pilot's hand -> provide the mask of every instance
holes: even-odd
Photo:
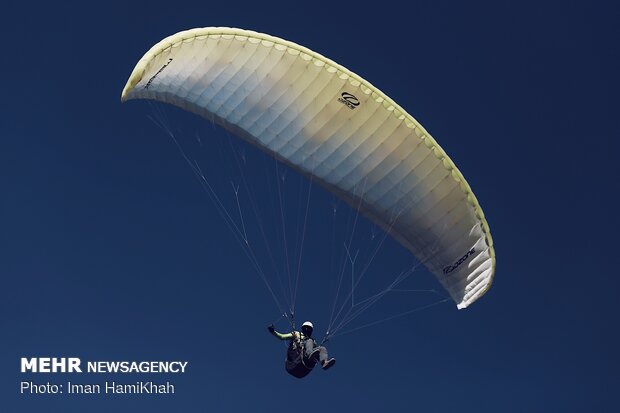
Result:
[[[267,327],[268,331],[272,334],[275,332],[275,328],[273,324],[272,324]]]

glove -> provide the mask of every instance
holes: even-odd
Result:
[[[275,328],[273,324],[272,324],[267,327],[268,331],[272,334],[275,332]]]

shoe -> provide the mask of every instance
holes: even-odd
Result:
[[[327,370],[335,365],[336,361],[335,357],[330,359],[323,362],[322,367],[323,370]]]

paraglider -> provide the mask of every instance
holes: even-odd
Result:
[[[223,127],[324,188],[353,207],[409,251],[434,275],[460,309],[468,307],[489,290],[495,273],[495,252],[488,224],[476,197],[458,168],[436,141],[410,114],[368,81],[320,54],[292,42],[265,34],[241,29],[209,27],[183,31],[164,39],[150,49],[137,63],[122,92],[121,100],[148,99],[171,104],[204,117]],[[282,335],[269,328],[275,336],[295,342],[297,336]]]
[[[315,366],[317,362],[320,362],[322,369],[327,370],[334,366],[336,362],[335,358],[329,358],[326,347],[320,345],[312,338],[313,328],[312,322],[307,321],[302,324],[301,332],[297,331],[293,331],[289,333],[283,334],[276,331],[273,325],[268,326],[268,331],[280,340],[289,340],[289,344],[285,364],[286,371],[293,376],[298,378],[302,378],[309,374]]]

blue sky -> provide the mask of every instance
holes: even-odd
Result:
[[[8,412],[263,411],[273,407],[310,411],[505,411],[616,411],[616,392],[620,384],[617,325],[619,281],[616,260],[618,165],[618,8],[610,2],[440,2],[297,5],[259,2],[215,3],[202,2],[100,3],[24,3],[7,1],[0,19],[4,41],[1,69],[4,94],[0,148],[0,280],[0,328],[0,405]],[[230,151],[223,158],[201,147],[194,155],[203,156],[221,196],[231,202],[230,184],[251,176],[260,187],[259,173],[274,165],[253,149],[235,141],[231,152],[227,133],[181,111],[137,102],[120,103],[120,93],[136,61],[157,41],[182,29],[209,26],[232,26],[264,32],[302,44],[338,62],[369,80],[416,117],[451,156],[471,184],[487,216],[497,251],[497,278],[490,292],[466,311],[446,304],[335,338],[328,344],[339,365],[328,372],[317,371],[299,382],[283,371],[284,347],[267,334],[265,326],[279,317],[273,301],[209,199],[166,134],[148,119],[165,111],[168,126],[189,142],[201,141]],[[20,356],[77,356],[85,360],[189,360],[188,373],[167,378],[178,386],[175,396],[106,397],[26,396],[17,393],[20,380],[64,381],[73,377],[19,374]],[[300,318],[312,318],[323,333],[329,305],[328,243],[345,236],[350,209],[339,204],[335,239],[331,237],[332,197],[312,187],[298,308]],[[387,241],[370,273],[398,272],[411,266],[411,258],[397,243]],[[308,185],[289,172],[283,194],[291,223],[299,212],[299,191]],[[409,302],[397,297],[364,316],[370,321],[403,311]],[[372,244],[373,227],[365,221],[355,241],[360,251]],[[76,381],[135,380],[141,377],[87,375]],[[244,173],[225,167],[225,159],[246,156]],[[430,274],[420,271],[414,279],[423,288],[437,288]],[[256,197],[266,211],[274,198],[266,191]],[[267,211],[266,225],[280,225]]]

